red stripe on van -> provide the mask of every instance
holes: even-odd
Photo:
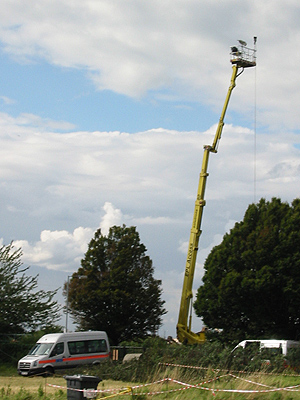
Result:
[[[56,359],[52,360],[54,359],[43,360],[39,361],[39,364],[53,363],[60,362],[76,361],[81,360],[85,360],[103,358],[108,358],[109,356],[109,354],[104,354],[102,355],[85,356],[79,357],[73,357]]]

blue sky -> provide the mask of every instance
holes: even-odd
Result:
[[[51,65],[41,60],[19,63],[8,57],[2,50],[1,55],[1,72],[7,79],[3,80],[2,90],[3,96],[10,100],[7,105],[2,98],[1,110],[16,116],[21,113],[32,113],[47,118],[59,121],[65,120],[73,124],[78,130],[123,131],[131,133],[161,127],[168,129],[191,130],[208,128],[212,120],[218,118],[217,114],[209,109],[200,116],[198,103],[192,100],[183,101],[179,98],[173,98],[163,91],[157,95],[151,91],[141,98],[133,98],[107,90],[99,91],[86,76],[86,72],[75,68],[64,68]]]
[[[162,280],[167,312],[160,335],[175,335],[187,246],[203,153],[203,146],[212,142],[231,78],[230,47],[242,39],[253,45],[253,35],[258,37],[257,67],[247,70],[239,77],[230,102],[218,154],[211,155],[201,238],[194,283],[195,291],[201,283],[204,262],[211,249],[236,222],[241,220],[248,205],[262,198],[279,197],[288,202],[299,196],[300,157],[299,150],[299,96],[300,88],[298,51],[300,6],[294,0],[242,1],[155,0],[151,2],[110,0],[27,0],[3,0],[0,13],[0,200],[0,240],[4,245],[12,241],[23,249],[23,260],[33,274],[39,273],[40,288],[54,289],[62,286],[68,275],[77,270],[89,242],[98,226],[105,232],[114,224],[135,225],[154,263],[156,277]],[[202,322],[195,318],[194,331],[201,328]],[[58,300],[64,302],[60,290]]]

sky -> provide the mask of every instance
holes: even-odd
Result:
[[[287,202],[299,197],[300,169],[300,75],[299,70],[300,54],[297,48],[300,41],[300,3],[295,0],[201,0],[126,0],[2,0],[0,14],[0,222],[0,244],[6,245],[12,242],[23,250],[23,263],[30,266],[29,273],[38,276],[38,289],[51,290],[58,289],[57,300],[63,304],[62,287],[70,275],[77,270],[96,229],[100,227],[105,235],[112,225],[136,226],[155,268],[155,278],[161,280],[166,311],[159,333],[162,337],[175,336],[187,249],[203,153],[203,145],[212,144],[231,78],[230,47],[244,39],[253,48],[253,37],[257,36],[257,67],[246,69],[237,79],[225,119],[225,125],[217,154],[212,154],[209,161],[206,199],[194,283],[194,293],[201,284],[204,261],[211,250],[236,223],[242,220],[248,205],[262,198],[278,197]],[[201,319],[194,317],[192,330],[197,331],[202,327]]]

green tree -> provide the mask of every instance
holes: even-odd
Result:
[[[54,325],[59,319],[59,312],[60,308],[58,304],[53,298],[57,291],[51,291],[37,290],[38,282],[38,276],[33,277],[25,274],[30,267],[24,267],[21,260],[22,254],[21,249],[14,249],[13,244],[0,246],[0,251],[0,332],[2,335],[26,333],[35,331],[37,329],[44,329]]]
[[[295,199],[291,205],[282,202],[277,198],[273,198],[271,203],[262,198],[258,204],[251,204],[246,211],[243,221],[236,223],[230,233],[225,235],[221,244],[213,248],[204,265],[205,273],[203,279],[203,285],[199,287],[194,305],[197,316],[202,317],[205,324],[210,328],[218,328],[223,330],[223,334],[227,339],[236,340],[247,338],[264,338],[275,337],[289,339],[299,338],[300,330],[300,199]]]
[[[151,259],[146,254],[146,248],[140,241],[139,235],[135,227],[128,227],[124,225],[121,227],[113,226],[107,236],[103,236],[99,228],[89,244],[88,249],[78,271],[72,275],[69,284],[69,309],[79,329],[105,330],[112,342],[116,344],[123,340],[130,340],[137,337],[142,337],[149,333],[153,333],[157,331],[162,321],[162,316],[167,311],[163,308],[164,302],[161,298],[162,290],[160,286],[162,281],[153,278],[154,270]],[[65,295],[67,295],[67,289],[65,285]]]

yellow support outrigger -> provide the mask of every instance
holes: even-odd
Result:
[[[256,37],[254,37],[254,49],[248,48],[246,42],[239,40],[239,45],[231,47],[231,54],[232,72],[231,81],[217,128],[213,143],[212,145],[205,145],[201,171],[199,180],[197,196],[195,204],[193,219],[189,242],[184,278],[177,328],[177,337],[180,342],[188,344],[200,344],[205,342],[205,335],[204,331],[197,333],[192,332],[191,327],[192,313],[190,312],[192,308],[192,296],[193,298],[192,288],[198,248],[198,244],[201,233],[201,225],[203,210],[205,203],[204,197],[207,178],[208,174],[207,172],[209,157],[209,153],[217,153],[218,146],[221,136],[224,124],[224,119],[232,91],[235,86],[236,78],[243,72],[244,68],[256,66]],[[237,73],[241,67],[242,71]]]

